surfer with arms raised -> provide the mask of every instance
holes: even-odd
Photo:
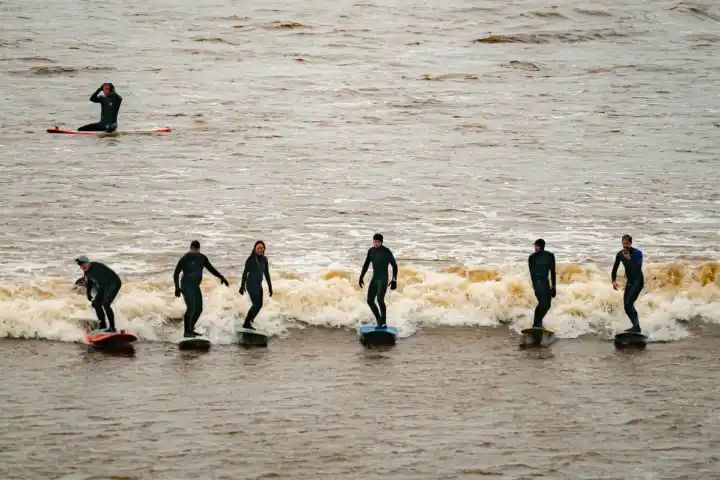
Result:
[[[78,131],[97,131],[114,132],[117,128],[117,120],[118,114],[122,100],[122,97],[116,93],[115,88],[112,83],[104,83],[90,96],[90,101],[94,103],[100,103],[101,107],[101,117],[99,122],[86,125],[79,128]]]
[[[359,285],[361,289],[364,288],[364,277],[371,263],[373,267],[373,274],[368,289],[367,298],[367,302],[377,321],[378,327],[386,327],[386,305],[384,300],[388,285],[388,266],[392,265],[392,281],[389,283],[391,290],[395,290],[397,286],[398,267],[395,259],[392,253],[387,247],[383,246],[383,235],[377,232],[373,237],[373,245],[368,251],[359,279]]]
[[[202,279],[202,273],[205,268],[216,277],[220,279],[221,284],[227,287],[230,283],[212,265],[204,254],[200,253],[200,244],[199,240],[192,240],[189,250],[179,261],[174,272],[175,297],[183,296],[186,306],[186,312],[184,316],[184,338],[202,336],[193,330],[203,310],[202,292],[200,286]],[[182,280],[180,281],[180,272],[182,272]]]
[[[121,287],[121,281],[117,273],[102,263],[96,262],[90,262],[87,256],[82,255],[76,258],[76,262],[85,273],[86,282],[86,292],[88,300],[92,302],[92,305],[96,312],[100,325],[99,329],[108,332],[115,332],[114,315],[111,305],[118,293]],[[93,299],[91,292],[94,285],[97,293]],[[105,323],[106,315],[109,326]]]
[[[556,280],[555,259],[554,254],[545,250],[545,243],[544,239],[537,239],[534,243],[535,252],[529,256],[529,269],[532,283],[535,295],[538,301],[534,314],[533,328],[543,328],[543,320],[551,306],[551,299],[556,296]]]
[[[254,330],[252,323],[260,311],[263,305],[263,290],[262,286],[263,276],[266,280],[268,285],[268,293],[271,298],[273,294],[272,284],[269,269],[269,264],[265,253],[266,247],[264,241],[260,240],[254,243],[253,251],[246,260],[242,276],[239,292],[242,296],[247,291],[252,303],[244,322],[243,328],[247,329]]]
[[[637,311],[634,304],[638,297],[644,286],[644,278],[642,270],[643,255],[639,249],[632,247],[632,237],[626,233],[622,238],[622,250],[617,253],[611,274],[612,285],[614,290],[619,290],[619,286],[617,282],[617,273],[620,262],[624,266],[626,278],[623,300],[625,312],[629,318],[632,324],[632,328],[625,330],[628,332],[641,333]]]

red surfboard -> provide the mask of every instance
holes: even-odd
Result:
[[[136,336],[123,330],[119,332],[114,332],[110,333],[106,332],[89,332],[86,337],[89,343],[95,346],[108,346],[122,344],[128,344],[137,340]]]
[[[172,132],[169,127],[158,128],[145,130],[119,130],[114,132],[96,131],[77,131],[60,129],[57,125],[53,128],[47,129],[47,133],[55,134],[78,135],[103,135],[126,134],[144,134],[167,133]]]

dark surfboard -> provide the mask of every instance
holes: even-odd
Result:
[[[631,348],[642,349],[646,348],[647,342],[647,336],[641,333],[633,332],[623,332],[615,335],[614,342],[615,346],[620,349]]]
[[[267,347],[268,341],[268,334],[262,331],[251,329],[240,328],[236,333],[237,335],[239,344],[244,346],[251,347]]]
[[[523,336],[520,346],[524,348],[533,347],[548,347],[554,343],[557,339],[554,331],[548,329],[533,327],[534,328],[523,329],[521,332]]]
[[[187,337],[182,339],[178,342],[178,346],[180,350],[194,350],[205,351],[209,350],[211,346],[211,342],[206,337],[201,336],[197,337]]]

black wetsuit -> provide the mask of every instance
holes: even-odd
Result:
[[[367,256],[361,272],[360,279],[363,279],[371,263],[373,267],[373,274],[368,287],[367,302],[377,321],[379,327],[386,325],[386,305],[384,300],[388,285],[388,266],[392,265],[392,281],[397,281],[398,267],[392,252],[386,246],[381,246],[377,248],[371,247],[368,251]]]
[[[252,253],[246,260],[241,282],[241,291],[246,289],[251,300],[252,305],[248,312],[242,328],[251,328],[254,320],[263,306],[263,294],[262,283],[263,277],[266,279],[270,295],[272,296],[272,286],[267,257]]]
[[[535,295],[538,301],[534,316],[533,327],[538,328],[542,328],[542,323],[544,318],[551,306],[551,300],[555,292],[556,281],[555,258],[550,251],[541,250],[530,255],[528,260],[531,279]]]
[[[90,262],[88,269],[85,273],[86,281],[86,291],[88,299],[91,300],[100,324],[100,329],[108,328],[105,321],[106,313],[110,330],[114,331],[115,327],[114,320],[114,313],[111,306],[121,287],[121,281],[118,275],[111,269],[102,263],[96,262]],[[96,289],[96,294],[94,298],[91,296],[93,285]]]
[[[122,100],[121,96],[114,92],[106,96],[98,96],[102,89],[102,87],[94,92],[90,98],[91,103],[101,103],[101,117],[100,122],[88,124],[79,128],[78,131],[101,131],[112,132],[117,129],[117,118]]]
[[[193,332],[196,324],[203,310],[203,304],[202,293],[200,287],[202,280],[203,269],[207,268],[207,270],[222,281],[225,281],[224,277],[213,267],[206,256],[199,252],[187,252],[179,261],[174,272],[174,282],[176,290],[180,290],[186,305],[186,312],[184,316],[184,335],[189,335]],[[181,272],[183,273],[181,282],[179,278]]]
[[[635,329],[640,330],[638,314],[634,304],[638,297],[644,286],[644,276],[642,270],[643,255],[640,250],[630,247],[630,259],[625,259],[622,253],[622,250],[617,253],[611,275],[612,282],[616,282],[617,272],[620,262],[624,266],[626,278],[626,284],[623,297],[624,309],[632,324]]]

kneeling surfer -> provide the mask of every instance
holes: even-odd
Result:
[[[189,250],[179,261],[174,272],[175,296],[180,297],[182,293],[186,306],[186,312],[184,316],[184,337],[193,337],[202,335],[194,331],[195,326],[203,310],[202,292],[200,288],[203,270],[205,268],[216,277],[220,279],[222,285],[229,286],[229,282],[212,265],[204,254],[200,253],[200,244],[199,240],[192,240]],[[182,281],[179,278],[182,271]]]
[[[90,101],[94,103],[100,103],[101,107],[101,117],[99,122],[86,125],[79,128],[78,131],[97,131],[114,132],[117,128],[117,119],[120,107],[123,98],[115,92],[115,88],[112,83],[104,83],[90,96]]]
[[[118,293],[121,287],[121,281],[118,275],[111,269],[102,263],[96,262],[90,262],[87,256],[82,255],[76,258],[76,262],[85,273],[85,284],[87,297],[95,310],[100,324],[99,329],[108,332],[115,332],[114,315],[111,305]],[[96,292],[94,299],[92,296],[92,291],[94,285]],[[106,315],[109,326],[105,323]]]
[[[395,290],[397,287],[398,266],[392,253],[387,247],[383,246],[383,235],[377,232],[373,237],[373,245],[368,251],[359,279],[359,285],[361,289],[364,287],[364,277],[371,263],[373,267],[373,274],[368,289],[367,298],[367,302],[377,321],[378,327],[386,327],[386,305],[384,299],[388,285],[388,266],[392,265],[392,279],[389,284],[391,290]]]
[[[543,328],[543,320],[551,306],[551,299],[556,296],[556,281],[555,258],[551,252],[545,250],[545,243],[544,239],[537,239],[534,243],[535,252],[528,257],[529,268],[533,289],[538,302],[534,315],[533,328]]]
[[[635,308],[634,304],[638,297],[644,286],[644,276],[642,270],[643,255],[640,250],[632,247],[632,237],[628,234],[624,234],[621,240],[623,248],[616,255],[611,274],[612,284],[614,290],[619,290],[619,286],[617,282],[617,273],[620,262],[624,266],[626,278],[626,282],[623,299],[624,309],[633,326],[625,331],[627,332],[641,333],[641,329],[639,323],[638,313]]]
[[[247,289],[252,305],[248,312],[243,325],[244,329],[254,329],[252,323],[263,306],[263,292],[262,283],[263,277],[267,280],[269,296],[272,297],[273,293],[268,261],[265,252],[266,248],[264,242],[259,239],[254,245],[252,252],[246,260],[242,276],[239,292],[242,296]]]

